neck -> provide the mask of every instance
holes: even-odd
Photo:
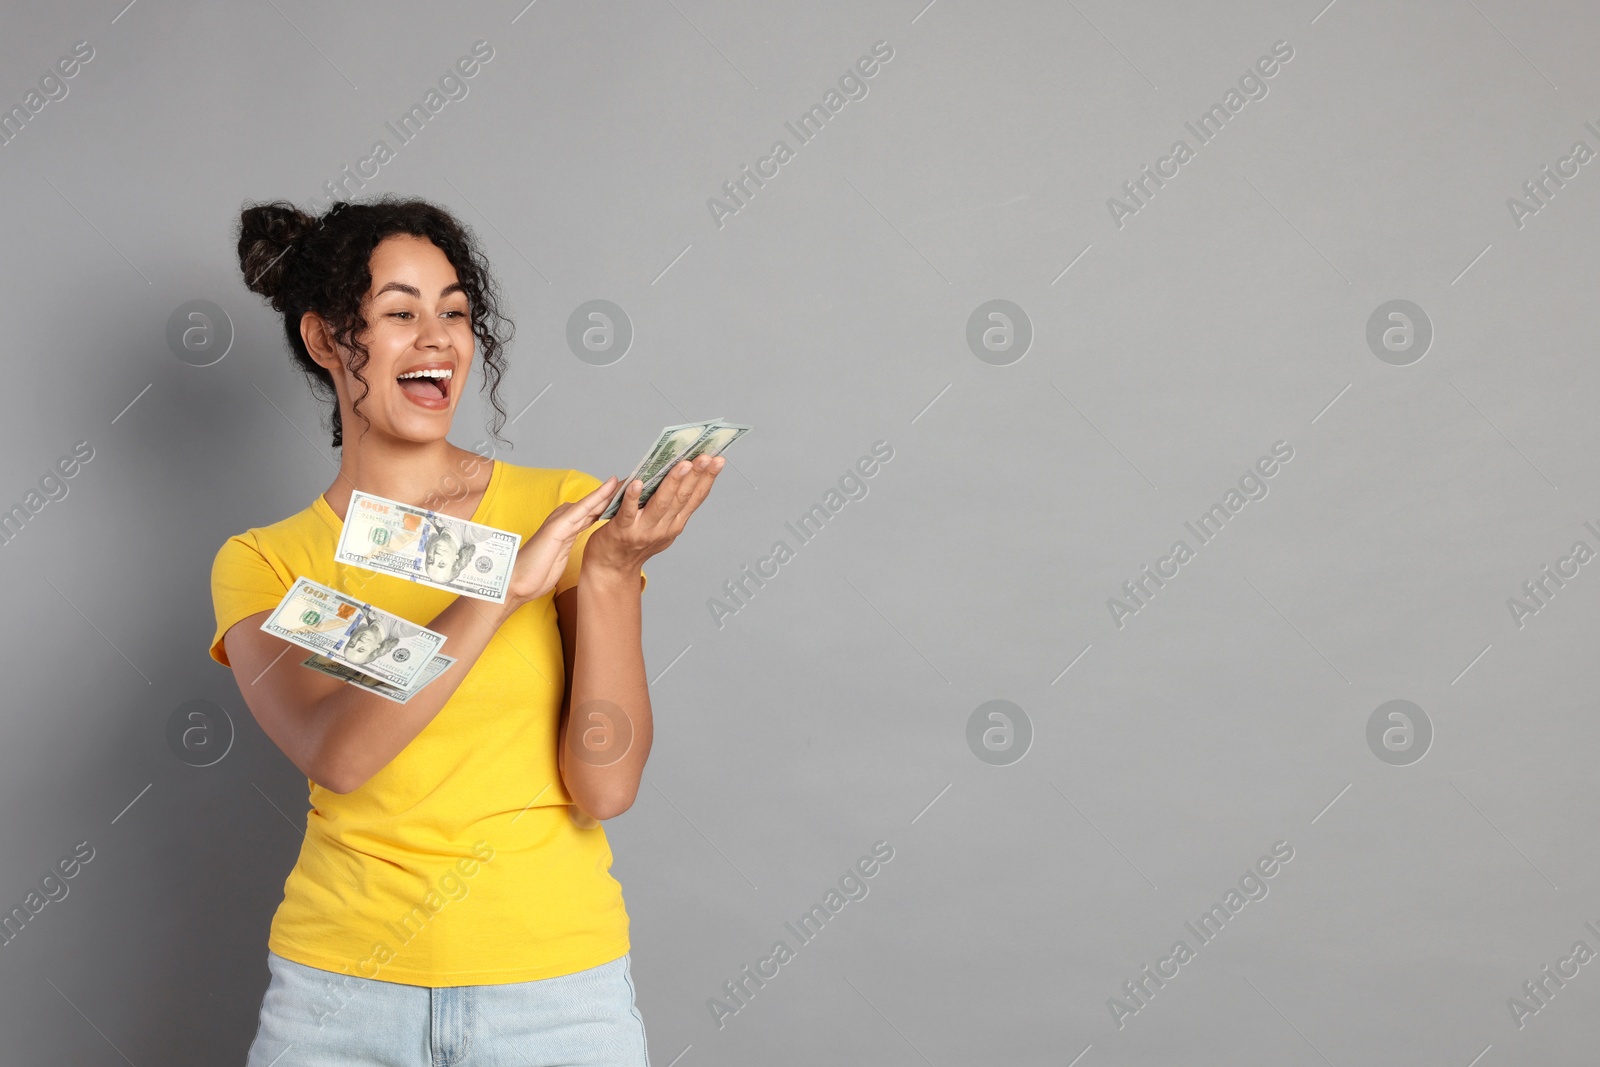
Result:
[[[420,443],[379,436],[369,432],[353,437],[346,432],[338,475],[324,495],[331,509],[342,519],[354,490],[421,507],[433,497],[435,509],[456,512],[455,504],[470,504],[467,513],[475,508],[492,469],[492,463],[475,454],[462,449],[443,439]],[[441,507],[438,498],[445,497],[452,503]],[[356,429],[363,429],[357,419]]]

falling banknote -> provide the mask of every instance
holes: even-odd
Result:
[[[351,564],[467,596],[503,603],[521,540],[520,535],[357,491],[351,497],[335,557],[337,562]]]
[[[445,636],[365,604],[301,576],[260,627],[263,631],[322,655],[335,662],[400,689],[410,689],[445,642]]]
[[[728,423],[719,418],[665,427],[630,476],[620,484],[600,519],[610,519],[617,513],[626,488],[635,480],[642,480],[644,484],[637,504],[642,508],[679,460],[692,461],[702,455],[716,456],[725,450],[730,444],[753,427]]]
[[[434,655],[416,682],[409,689],[403,689],[375,679],[318,653],[312,653],[302,665],[360,687],[392,701],[404,704],[456,662],[454,658],[442,655]]]

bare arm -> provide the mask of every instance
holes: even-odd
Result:
[[[358,687],[299,666],[305,651],[259,629],[269,611],[259,612],[230,627],[223,642],[243,699],[266,734],[309,779],[337,793],[353,792],[394,759],[427,726],[449,700],[505,619],[518,608],[548,593],[563,571],[575,539],[605,507],[616,481],[610,479],[581,501],[559,505],[520,549],[504,605],[460,596],[425,625],[448,638],[443,650],[457,661],[403,706]]]
[[[319,672],[300,668],[307,651],[259,629],[270,610],[250,616],[228,630],[223,641],[244,701],[266,734],[310,780],[337,793],[351,793],[389,763],[428,725],[452,696],[513,606],[458,598],[425,625],[448,638],[444,651],[457,661],[403,706]]]
[[[578,586],[556,597],[567,677],[557,763],[565,787],[579,808],[594,819],[608,819],[627,811],[635,800],[653,739],[653,718],[641,645],[640,567],[647,558],[667,548],[682,531],[691,513],[705,499],[725,459],[700,456],[692,463],[679,461],[642,511],[636,506],[642,483],[629,483],[617,515],[590,536],[584,551]]]
[[[585,561],[578,586],[558,594],[556,604],[566,666],[566,682],[559,735],[558,765],[564,786],[582,811],[594,819],[610,819],[629,809],[634,801],[653,740],[653,720],[641,644],[641,585],[637,574],[616,574]],[[572,693],[579,693],[576,714],[572,710]]]

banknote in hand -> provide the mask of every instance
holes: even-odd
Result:
[[[261,630],[399,689],[410,689],[446,641],[446,637],[302,577],[297,580],[263,624]]]
[[[521,539],[520,535],[354,490],[350,500],[335,556],[335,560],[459,594],[503,604]]]
[[[745,425],[726,423],[719,417],[714,419],[665,427],[632,474],[620,484],[600,519],[610,519],[617,513],[628,485],[636,479],[645,482],[637,503],[642,508],[679,460],[693,461],[701,455],[717,456],[752,427]]]

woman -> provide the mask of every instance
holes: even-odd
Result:
[[[642,482],[631,481],[615,519],[594,525],[618,483],[577,471],[484,463],[445,439],[477,353],[500,430],[504,340],[492,280],[470,234],[449,214],[425,201],[384,198],[366,204],[337,204],[318,220],[282,202],[247,207],[241,217],[237,246],[246,283],[281,313],[292,358],[332,406],[331,432],[342,459],[333,485],[299,514],[228,539],[216,558],[211,581],[218,624],[210,654],[233,670],[245,701],[264,732],[308,778],[311,804],[303,846],[268,935],[268,986],[248,1065],[335,1064],[648,1064],[643,1023],[634,1003],[626,910],[601,825],[631,807],[651,747],[652,715],[640,643],[643,562],[670,545],[710,490],[723,459],[680,462],[644,509],[637,507]],[[503,606],[332,561],[352,490],[413,504],[439,499],[440,486],[454,486],[441,512],[523,536]],[[301,575],[443,634],[452,665],[402,705],[302,666],[298,650],[259,629],[263,619]]]

